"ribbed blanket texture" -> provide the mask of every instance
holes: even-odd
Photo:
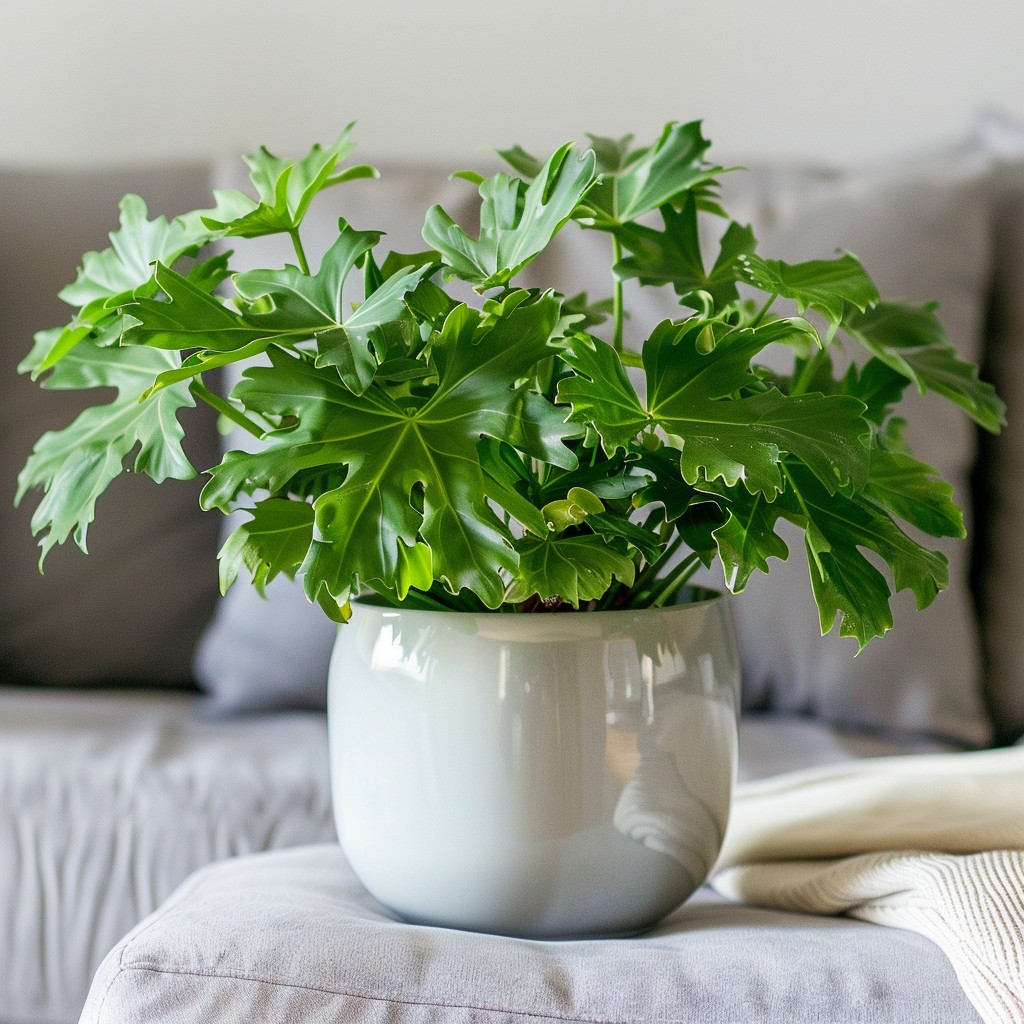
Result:
[[[912,755],[865,760],[786,774],[738,786],[724,847],[711,884],[722,894],[734,900],[806,913],[845,914],[874,923],[913,930],[935,941],[948,956],[965,991],[986,1024],[1024,1024],[1024,745],[973,753]]]

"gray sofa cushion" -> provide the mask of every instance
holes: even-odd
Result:
[[[300,1020],[308,1024],[341,1024],[387,1020],[395,1024],[495,1022],[643,1022],[686,1021],[773,1024],[935,1024],[977,1024],[978,1019],[940,948],[916,934],[852,921],[770,911],[725,903],[704,890],[651,933],[636,938],[552,942],[528,941],[398,923],[355,882],[338,847],[322,845],[214,865],[191,879],[173,898],[114,949],[95,978],[82,1024],[226,1024]]]
[[[127,168],[68,171],[0,171],[0,430],[4,439],[0,452],[0,559],[5,571],[0,595],[0,679],[60,684],[115,682],[179,684],[190,680],[192,651],[216,598],[217,521],[198,512],[199,479],[158,486],[146,477],[124,474],[99,501],[97,521],[89,528],[87,557],[69,544],[51,551],[42,577],[29,523],[39,492],[28,495],[17,510],[11,509],[18,474],[34,443],[45,431],[64,428],[82,408],[96,400],[96,392],[46,391],[15,372],[36,331],[68,322],[72,310],[56,298],[60,288],[74,279],[82,252],[108,247],[107,233],[118,227],[117,201],[129,190],[145,195],[152,215],[175,215],[208,202],[207,167],[191,164],[158,169]],[[201,410],[187,410],[195,429],[185,447],[199,470],[219,460],[214,418]]]
[[[92,976],[103,957],[140,919],[156,910],[188,875],[212,861],[241,854],[333,840],[325,717],[321,714],[293,713],[253,716],[240,721],[211,722],[195,715],[195,696],[154,692],[49,692],[11,687],[0,691],[0,964],[0,1024],[29,1021],[70,1024],[78,1019]],[[934,744],[838,733],[810,720],[759,716],[742,720],[740,776],[747,779],[829,762],[935,748]]]
[[[0,1022],[70,1024],[78,1018],[92,975],[105,953],[144,916],[152,912],[193,871],[215,860],[249,852],[330,840],[335,837],[329,797],[325,724],[323,714],[284,714],[228,723],[204,722],[193,714],[195,695],[154,692],[48,692],[10,687],[0,691],[0,963]]]

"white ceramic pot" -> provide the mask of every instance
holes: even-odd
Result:
[[[589,613],[485,614],[399,610],[362,603],[339,633],[330,670],[329,719],[334,806],[341,844],[359,878],[377,899],[409,921],[525,936],[548,937],[631,933],[648,928],[688,897],[706,879],[721,848],[736,771],[739,668],[726,599],[710,596],[671,608]]]

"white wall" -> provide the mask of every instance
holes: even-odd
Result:
[[[521,143],[541,150],[590,130],[609,135],[634,130],[646,139],[666,120],[702,117],[719,153],[771,154],[786,150],[829,158],[863,158],[965,132],[972,111],[987,104],[1024,118],[1024,5],[1018,0],[799,0],[758,4],[741,0],[614,0],[524,0],[500,4],[476,0],[274,0],[7,0],[0,27],[0,164],[36,164],[59,160],[100,162],[134,155],[143,159],[246,150],[262,142],[290,155],[332,135],[349,119],[359,120],[360,154],[367,160],[405,154],[472,158],[482,146]]]

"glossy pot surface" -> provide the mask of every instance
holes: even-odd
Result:
[[[487,614],[401,610],[358,603],[351,622],[340,629],[330,672],[329,707],[333,796],[340,841],[357,875],[376,898],[409,921],[515,935],[548,937],[631,933],[648,928],[688,897],[709,875],[723,840],[736,768],[739,667],[726,599],[712,596],[672,608],[589,613]]]

